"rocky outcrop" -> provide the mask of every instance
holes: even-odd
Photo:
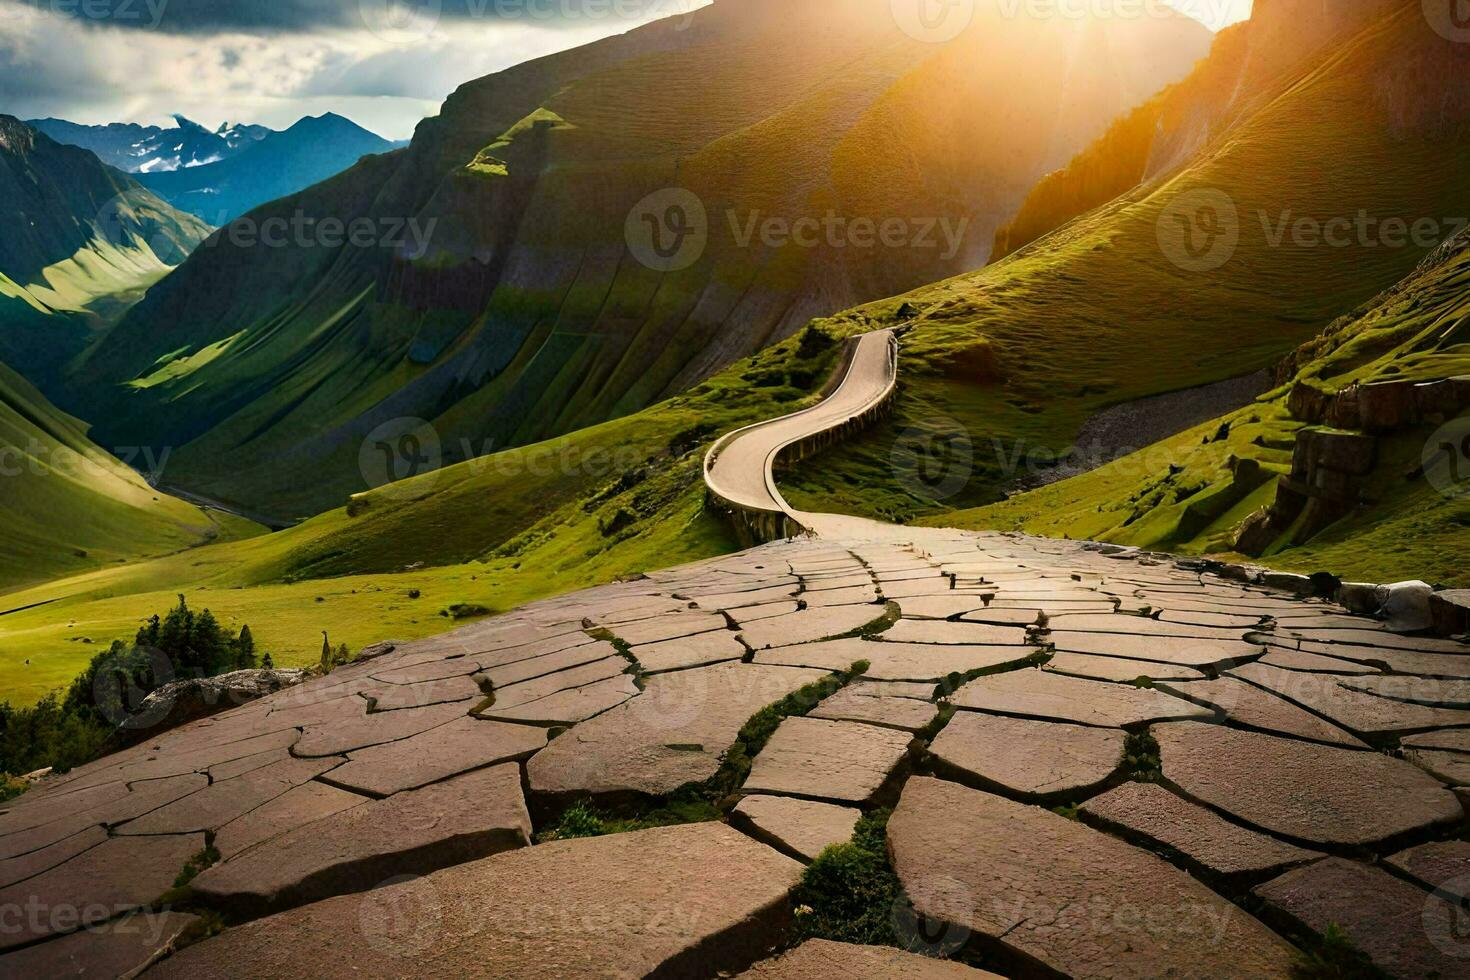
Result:
[[[116,730],[110,738],[104,752],[114,752],[161,733],[233,708],[300,683],[311,675],[305,669],[256,669],[237,671],[213,677],[174,681],[155,690],[144,699],[135,713]]]

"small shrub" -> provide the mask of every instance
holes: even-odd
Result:
[[[456,621],[471,618],[488,616],[493,614],[493,610],[485,606],[474,603],[454,603],[442,610],[439,615]]]

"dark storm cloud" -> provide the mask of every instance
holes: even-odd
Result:
[[[581,24],[593,19],[635,19],[681,5],[681,0],[0,0],[0,4],[22,4],[94,24],[186,34],[205,34],[232,31],[269,34],[338,28],[359,29],[413,16],[457,20],[500,19],[514,21],[534,21],[548,26]]]

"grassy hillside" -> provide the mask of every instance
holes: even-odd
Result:
[[[0,237],[0,359],[39,383],[53,382],[62,364],[86,344],[94,331],[110,323],[204,238],[208,228],[194,217],[177,212],[128,176],[104,166],[90,151],[63,145],[8,116],[0,115],[0,212],[8,216],[5,234]]]
[[[0,364],[0,522],[6,543],[0,551],[0,591],[146,556],[169,552],[260,530],[239,520],[205,511],[153,490],[140,475],[88,441],[85,425],[59,412],[31,385]],[[0,609],[11,606],[0,598]]]
[[[1274,500],[1281,478],[1290,472],[1295,439],[1307,422],[1293,413],[1289,395],[1298,384],[1333,393],[1353,385],[1398,381],[1426,382],[1470,373],[1470,234],[1466,232],[1433,254],[1407,280],[1338,322],[1283,363],[1277,374],[1282,385],[1250,406],[1079,477],[981,509],[946,515],[942,523],[975,528],[1021,529],[1041,534],[1095,539],[1189,553],[1231,553],[1244,518]],[[1288,541],[1268,550],[1264,562],[1300,572],[1324,570],[1377,582],[1419,578],[1470,588],[1470,571],[1463,558],[1470,550],[1470,460],[1460,457],[1458,482],[1447,457],[1423,466],[1437,444],[1442,417],[1388,431],[1378,438],[1377,464],[1363,483],[1363,505],[1298,547]],[[1240,480],[1241,459],[1258,463],[1263,479]],[[1470,434],[1469,411],[1451,431]]]
[[[1084,421],[1103,408],[1266,369],[1342,315],[1409,274],[1434,242],[1393,246],[1376,237],[1335,247],[1277,233],[1284,223],[1399,219],[1410,224],[1470,213],[1470,50],[1434,35],[1417,11],[1390,4],[1388,12],[1333,42],[1304,64],[1289,58],[1250,109],[1169,171],[1087,213],[993,266],[833,319],[904,325],[901,390],[891,422],[862,439],[808,460],[787,485],[792,503],[904,520],[995,502],[1023,475],[1026,459],[1066,453]],[[1217,254],[1218,268],[1203,268],[1183,251],[1178,219],[1197,220],[1207,206],[1238,225],[1238,244]],[[1238,40],[1258,75],[1277,44],[1252,25]],[[1213,57],[1181,88],[1213,91],[1217,70]]]
[[[815,0],[797,5],[756,0],[721,3],[463,85],[404,151],[364,161],[344,175],[251,214],[254,224],[285,217],[368,219],[387,232],[411,218],[430,239],[424,255],[405,244],[242,246],[222,233],[151,294],[86,360],[74,377],[75,411],[100,420],[106,438],[178,445],[170,480],[204,495],[287,517],[320,512],[364,487],[357,456],[365,437],[384,422],[411,417],[432,422],[451,463],[471,447],[526,445],[629,414],[692,387],[728,363],[792,334],[811,318],[971,269],[985,260],[994,233],[1039,176],[1061,165],[1120,113],[1183,74],[1206,49],[1209,35],[1187,17],[1125,19],[1090,27],[1068,18],[1007,17],[992,9],[948,45],[920,42],[897,29],[887,0]],[[640,202],[671,187],[691,191],[707,217],[708,244],[689,267],[662,271],[639,262],[626,235],[667,211]],[[845,232],[809,247],[758,233],[765,220],[825,219],[838,223],[898,221],[905,232],[899,247],[852,244]],[[951,242],[933,230],[941,220],[957,233]]]
[[[171,605],[182,591],[195,608],[209,608],[231,628],[250,624],[258,646],[282,666],[312,663],[321,651],[321,631],[355,648],[392,637],[413,638],[444,631],[457,624],[439,614],[452,604],[471,603],[494,610],[738,548],[731,530],[703,507],[702,454],[720,433],[799,408],[812,401],[835,365],[840,348],[837,334],[804,333],[743,361],[678,397],[638,414],[540,444],[493,454],[360,495],[351,504],[288,530],[96,571],[0,595],[0,699],[30,701],[71,680],[98,645],[133,635],[142,619]]]

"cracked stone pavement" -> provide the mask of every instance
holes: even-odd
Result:
[[[1288,977],[1303,938],[1335,926],[1390,976],[1470,977],[1470,944],[1459,924],[1470,875],[1463,804],[1470,789],[1470,720],[1464,680],[1470,645],[1403,636],[1330,604],[1218,578],[1189,563],[1066,541],[889,526],[834,517],[803,537],[538,603],[434,639],[376,647],[371,658],[50,779],[0,812],[0,977],[136,974],[165,977],[396,976],[980,977],[975,967],[905,952],[813,941],[791,950],[792,893],[806,861],[849,836],[862,811],[892,806],[888,850],[921,928],[894,927],[923,953],[967,956],[995,975],[1099,977]],[[655,801],[714,776],[743,725],[760,709],[860,661],[867,671],[776,729],[720,821],[533,845],[534,834],[576,800],[612,807]],[[211,845],[220,860],[193,879],[191,904],[176,912],[168,894],[188,859]],[[212,938],[186,943],[204,921],[228,926]]]

